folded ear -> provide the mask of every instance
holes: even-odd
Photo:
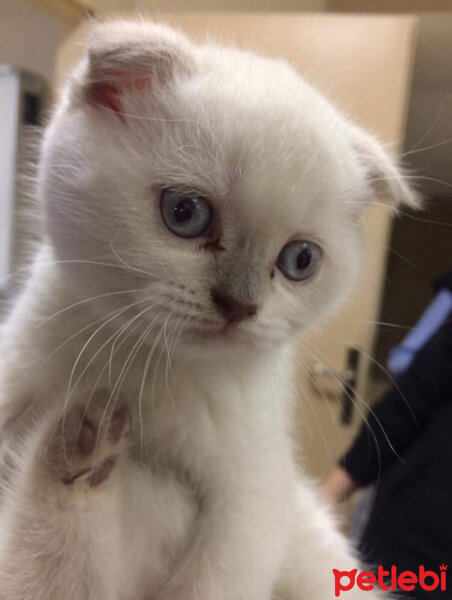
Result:
[[[168,27],[155,24],[117,21],[98,25],[92,29],[88,44],[87,60],[81,82],[83,99],[95,106],[106,108],[121,114],[121,98],[126,92],[139,91],[146,89],[154,89],[177,77],[191,74],[195,68],[194,46],[182,34]]]
[[[357,159],[364,169],[371,193],[389,200],[395,208],[405,205],[412,208],[421,208],[422,204],[420,195],[409,182],[409,178],[384,149],[382,145],[373,137],[359,127],[353,126],[351,131],[352,145],[357,154]]]

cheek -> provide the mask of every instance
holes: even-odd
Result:
[[[174,245],[166,241],[158,243],[148,244],[145,254],[147,256],[146,263],[147,270],[150,270],[155,277],[162,281],[166,281],[186,287],[192,291],[194,295],[201,296],[204,294],[204,290],[208,288],[213,277],[214,262],[206,252],[198,249],[196,243],[192,244],[189,242],[185,244],[176,239]]]
[[[359,275],[361,266],[363,251],[361,238],[355,232],[351,231],[348,235],[344,236],[336,241],[335,245],[331,249],[329,253],[330,260],[328,266],[328,272],[325,283],[331,295],[340,295],[349,291],[354,285]]]
[[[361,254],[359,246],[350,237],[338,245],[334,254],[330,252],[330,259],[326,258],[321,271],[310,286],[309,295],[309,303],[312,319],[321,318],[335,310],[353,288],[359,275],[360,267],[360,258]]]
[[[335,260],[327,260],[323,262],[319,271],[311,280],[303,282],[290,284],[285,283],[276,286],[266,308],[266,314],[271,317],[285,320],[292,327],[297,327],[301,329],[309,328],[333,309],[353,286],[359,272],[360,254],[358,246],[342,244],[343,251],[336,254]]]

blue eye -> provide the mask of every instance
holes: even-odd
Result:
[[[277,260],[277,265],[281,272],[290,280],[299,281],[305,280],[312,276],[317,270],[320,264],[321,252],[319,246],[314,243],[307,241],[292,241],[282,248]]]
[[[194,238],[202,236],[208,233],[212,223],[213,211],[207,199],[195,193],[177,191],[179,190],[164,189],[161,195],[160,202],[160,209],[163,220],[168,229],[176,235],[185,238]]]

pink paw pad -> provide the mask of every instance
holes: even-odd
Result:
[[[68,485],[85,480],[90,488],[96,488],[108,479],[124,447],[120,442],[125,439],[130,432],[130,415],[128,409],[124,406],[120,406],[107,421],[104,411],[98,411],[99,426],[94,425],[95,420],[92,415],[84,417],[82,422],[78,426],[74,452],[70,453],[69,468],[70,472],[63,477],[63,482]]]

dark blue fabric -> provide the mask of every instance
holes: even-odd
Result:
[[[448,319],[416,356],[409,369],[397,379],[397,384],[377,404],[368,418],[368,427],[363,426],[352,446],[339,462],[356,481],[363,485],[374,482],[376,486],[376,497],[361,545],[364,559],[386,567],[395,564],[401,569],[417,571],[420,564],[437,571],[440,563],[444,562],[452,567],[452,322],[450,314]],[[448,592],[424,592],[420,590],[416,594],[419,599],[444,600],[452,597],[452,580]]]

